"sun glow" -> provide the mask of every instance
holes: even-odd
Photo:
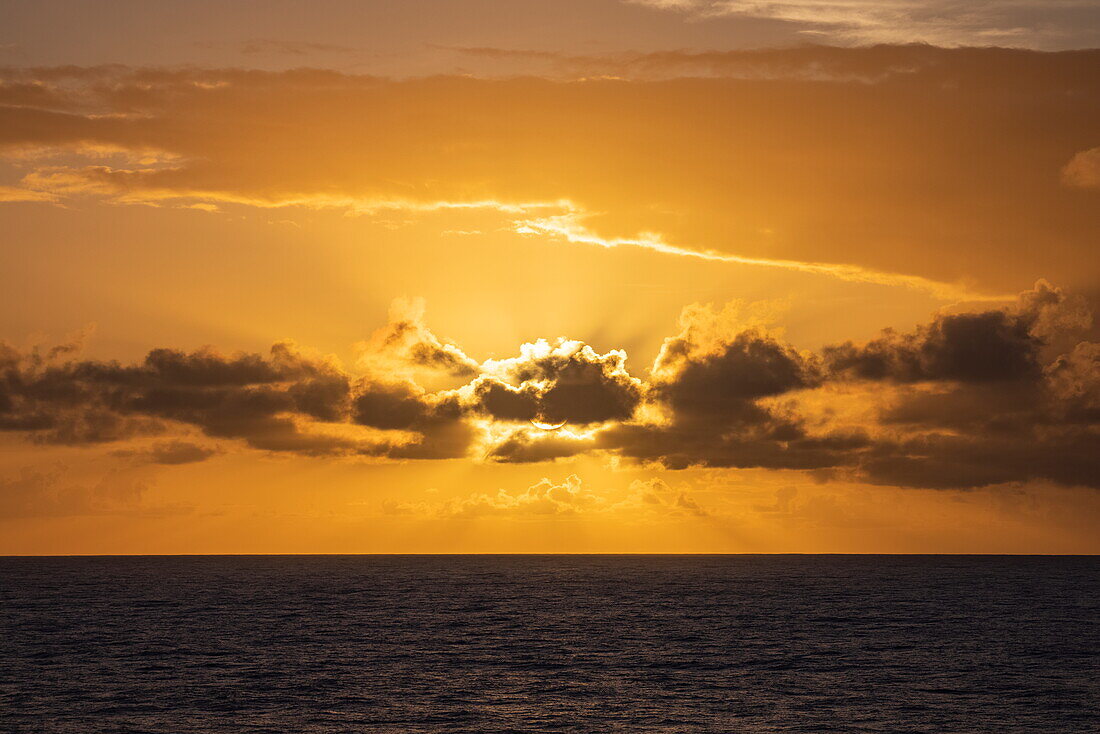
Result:
[[[555,431],[561,429],[568,423],[564,420],[557,423],[549,423],[536,420],[532,420],[531,423],[534,427],[544,431]]]
[[[1058,22],[1012,40],[1050,48],[985,48],[990,35],[1026,27],[1033,9],[916,12],[917,2],[865,24],[845,13],[729,12],[730,2],[626,2],[509,4],[509,22],[479,22],[463,2],[355,3],[320,14],[327,27],[264,16],[285,38],[257,38],[255,24],[226,10],[168,0],[134,10],[156,29],[214,12],[220,42],[174,37],[154,46],[116,13],[86,14],[87,33],[53,35],[35,3],[8,15],[0,76],[0,552],[394,551],[894,551],[899,550],[1096,551],[1100,350],[1097,344],[1096,198],[1100,189],[1100,63],[1089,39],[1078,8]],[[850,45],[898,21],[984,46]]]

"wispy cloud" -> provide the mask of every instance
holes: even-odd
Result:
[[[659,233],[642,233],[632,238],[600,236],[582,224],[582,216],[575,212],[561,215],[515,221],[513,230],[523,235],[556,237],[570,243],[595,245],[606,248],[629,247],[641,248],[664,254],[716,262],[783,269],[832,277],[851,282],[868,283],[908,288],[928,293],[941,299],[998,302],[1011,300],[1015,295],[977,294],[963,285],[946,283],[917,276],[879,271],[855,265],[753,257],[706,249],[698,249],[667,243]]]
[[[55,202],[57,198],[48,192],[28,189],[18,187],[0,186],[0,203],[17,202]]]
[[[1100,8],[1090,0],[989,0],[963,3],[947,0],[627,0],[627,2],[686,14],[695,19],[739,17],[762,18],[788,22],[804,26],[802,33],[860,42],[893,43],[923,42],[944,45],[1023,45],[1036,47],[1057,46],[1058,40],[1081,32],[1084,19],[1100,20]]]
[[[7,198],[215,209],[292,207],[373,216],[399,227],[416,216],[466,215],[440,222],[440,231],[484,231],[521,219],[531,233],[606,246],[632,245],[673,255],[826,274],[851,280],[898,284],[946,294],[960,290],[939,285],[970,277],[987,292],[1013,290],[1039,273],[1077,286],[1095,246],[1094,203],[1088,193],[1069,190],[1056,177],[1073,153],[1096,147],[1097,51],[1064,53],[901,46],[844,49],[810,46],[774,53],[642,55],[622,62],[635,80],[552,81],[527,77],[498,81],[455,77],[399,81],[305,69],[281,73],[112,68],[5,69],[0,76],[0,158],[8,169]],[[1063,176],[1069,186],[1091,185],[1094,156],[1082,153]],[[578,70],[599,70],[602,58],[578,60]],[[650,80],[670,73],[720,77]],[[765,247],[758,233],[773,231]]]
[[[244,43],[241,50],[246,54],[276,54],[302,56],[317,54],[346,53],[352,52],[356,49],[336,44],[277,39],[266,39],[260,38],[250,40]]]
[[[200,41],[194,43],[195,48],[212,49],[220,48],[234,50],[249,56],[284,56],[295,57],[343,55],[355,53],[357,49],[347,46],[330,43],[283,39],[263,38],[252,38],[239,43],[223,43]]]

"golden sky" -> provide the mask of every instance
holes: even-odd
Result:
[[[957,3],[890,0],[495,2],[416,2],[211,3],[0,3],[0,553],[713,552],[921,552],[1097,553],[1100,547],[1100,307],[1100,49],[1100,9],[1089,1]]]

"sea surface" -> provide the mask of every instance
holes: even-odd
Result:
[[[5,734],[130,732],[184,733],[457,732],[1100,732],[1100,557],[861,556],[225,556],[191,557],[0,558],[0,731]]]

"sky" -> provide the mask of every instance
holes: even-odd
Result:
[[[0,554],[255,553],[1100,553],[1100,263],[1100,7],[1094,1],[730,0],[410,0],[406,2],[0,2]]]

